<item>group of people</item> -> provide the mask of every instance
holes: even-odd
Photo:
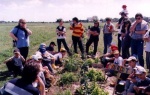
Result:
[[[150,95],[150,79],[145,76],[147,72],[144,68],[144,60],[143,56],[144,46],[144,41],[147,43],[145,48],[146,54],[146,61],[147,67],[150,73],[150,31],[148,31],[148,22],[144,21],[142,13],[137,13],[135,16],[135,22],[131,23],[128,17],[127,5],[122,5],[123,10],[124,11],[120,12],[121,17],[117,23],[118,33],[118,46],[116,43],[112,42],[113,38],[113,33],[115,32],[115,28],[112,22],[110,17],[106,18],[106,22],[101,30],[99,26],[100,24],[98,20],[94,20],[94,25],[88,29],[87,33],[89,37],[87,41],[85,51],[82,40],[84,36],[84,29],[83,24],[79,21],[77,17],[73,18],[71,23],[70,30],[72,30],[72,42],[74,50],[74,53],[78,53],[77,47],[78,45],[81,52],[81,58],[84,59],[85,55],[89,55],[89,48],[93,42],[94,48],[92,56],[96,57],[97,50],[99,39],[100,31],[103,30],[103,36],[104,46],[103,55],[100,59],[105,68],[109,67],[113,64],[116,64],[121,67],[127,67],[127,66],[131,68],[132,73],[128,76],[127,81],[125,88],[125,92],[133,92],[139,95],[143,95],[147,94]],[[3,93],[7,93],[15,95],[19,94],[20,95],[45,95],[45,88],[51,87],[50,86],[49,82],[54,83],[55,79],[53,75],[54,75],[56,70],[63,65],[63,59],[67,52],[69,56],[72,56],[73,52],[71,52],[67,44],[66,39],[67,35],[66,34],[66,29],[63,24],[63,20],[61,18],[58,22],[59,24],[56,29],[57,41],[58,51],[56,52],[53,47],[56,46],[55,42],[51,42],[48,47],[45,43],[41,43],[37,51],[31,57],[27,59],[29,50],[29,37],[33,32],[27,28],[26,22],[24,19],[20,19],[18,25],[11,30],[10,35],[13,39],[13,43],[16,48],[13,53],[15,54],[12,57],[5,61],[9,71],[16,78],[18,74],[23,77],[19,79],[14,79],[5,84],[3,88]],[[114,70],[110,68],[107,75],[114,75]],[[61,47],[61,44],[63,44],[64,48]],[[130,46],[131,48],[131,54],[130,51]],[[10,88],[14,87],[15,89]]]

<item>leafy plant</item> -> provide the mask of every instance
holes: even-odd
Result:
[[[89,65],[87,66],[92,67],[92,65],[95,61],[91,58],[88,58],[85,62],[84,64]]]
[[[78,80],[78,76],[73,73],[67,72],[63,74],[62,75],[59,81],[59,85],[63,85],[61,86],[65,85],[70,84],[73,82],[77,82]]]
[[[91,95],[109,95],[108,92],[106,92],[102,89],[100,87],[96,86],[92,92]]]
[[[87,74],[87,75],[91,82],[92,81],[103,81],[104,79],[104,74],[103,76],[102,71],[100,71],[92,69],[93,70],[88,71]]]

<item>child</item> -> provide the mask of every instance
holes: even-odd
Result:
[[[56,52],[54,50],[54,46],[56,46],[55,42],[50,42],[49,46],[45,49],[50,53],[54,55]]]
[[[119,26],[122,22],[124,18],[124,17],[125,16],[126,18],[128,14],[127,8],[126,10],[127,6],[125,5],[122,6],[123,10],[119,13],[121,16],[121,17],[119,20],[118,24]],[[120,29],[120,26],[117,28]],[[124,15],[124,16],[123,16],[121,15]]]
[[[16,48],[13,52],[14,54],[15,55],[5,61],[4,64],[5,62],[10,72],[13,72],[15,78],[16,77],[18,76],[16,75],[21,75],[23,68],[23,64],[21,63],[25,62],[25,60],[23,56],[21,55],[19,50],[17,49]]]
[[[147,70],[148,68],[150,73],[150,30],[144,35],[144,39],[146,42],[146,49],[145,47],[146,54],[146,58]]]

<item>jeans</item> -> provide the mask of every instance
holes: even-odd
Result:
[[[126,39],[122,40],[122,58],[124,59],[130,57],[130,54],[129,49],[131,45],[131,40],[124,40]]]
[[[121,51],[121,39],[120,41],[121,34],[118,34],[118,49],[120,53]]]
[[[150,52],[146,52],[146,59],[147,69],[149,69],[150,71]]]
[[[26,60],[28,55],[29,49],[29,47],[21,47],[23,48],[18,48],[20,52],[20,53],[24,58]],[[23,63],[23,65],[24,65],[24,64]]]
[[[94,48],[93,55],[96,55],[98,43],[99,39],[97,38],[95,39],[91,38],[87,41],[86,46],[86,52],[88,55],[90,45],[94,42]]]
[[[106,54],[107,52],[108,47],[111,45],[112,39],[112,33],[108,33],[110,34],[104,34],[104,38],[103,36],[104,40],[104,49],[103,54]]]
[[[143,54],[144,45],[143,47],[144,41],[141,39],[137,40],[133,39],[131,41],[131,51],[132,55],[136,55],[138,57],[139,63],[140,65],[144,67],[144,63]]]
[[[68,47],[65,39],[57,39],[58,48],[58,52],[60,52],[61,47],[61,43],[63,43],[64,47],[67,51],[68,52],[69,52],[69,48]]]
[[[133,87],[134,87],[135,84],[130,82],[130,80],[127,80],[125,85],[125,89],[127,92],[128,93],[133,93],[134,91]]]
[[[74,48],[74,52],[77,53],[78,53],[77,50],[77,43],[79,46],[80,50],[83,55],[84,53],[84,49],[82,41],[80,38],[81,37],[72,36],[72,39]]]

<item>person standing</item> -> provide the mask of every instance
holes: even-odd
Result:
[[[97,50],[98,43],[99,39],[100,32],[99,23],[98,21],[94,21],[94,26],[90,28],[89,35],[90,33],[90,37],[86,44],[86,50],[87,56],[89,52],[89,48],[92,43],[94,43],[94,47],[93,56],[95,57]]]
[[[123,59],[128,59],[126,58],[130,57],[130,53],[129,50],[131,43],[130,30],[131,24],[130,20],[126,20],[125,19],[124,24],[121,31],[122,43],[122,55]]]
[[[133,23],[130,29],[132,41],[131,39],[131,51],[132,55],[133,55],[137,56],[139,61],[140,65],[144,67],[143,51],[144,48],[143,43],[144,45],[143,36],[145,34],[148,29],[148,23],[147,22],[143,20],[143,15],[141,13],[137,13],[135,16],[136,21],[134,22]]]
[[[72,55],[68,47],[65,39],[66,39],[66,29],[63,25],[63,21],[61,18],[59,21],[59,25],[56,29],[57,37],[58,51],[59,53],[61,48],[61,43],[62,43],[70,56]]]
[[[127,18],[125,13],[123,11],[121,14],[121,20],[120,18],[117,24],[118,26],[118,49],[120,53],[121,51],[121,38],[122,40],[121,36],[121,32],[124,20]]]
[[[144,40],[146,41],[146,49],[145,47],[146,55],[146,60],[147,68],[149,71],[150,73],[150,30],[147,32],[146,33],[144,36]]]
[[[111,18],[106,18],[106,22],[103,28],[104,38],[103,36],[104,42],[104,49],[103,54],[106,54],[107,52],[108,47],[110,47],[112,40],[112,32],[114,31],[114,27],[112,23],[111,22]]]
[[[26,20],[24,19],[20,19],[18,25],[11,30],[10,35],[16,43],[16,46],[19,50],[21,54],[25,59],[25,61],[28,55],[29,47],[29,35],[33,34],[32,33],[32,31],[27,28]]]
[[[72,31],[73,29],[72,38],[74,48],[74,52],[77,53],[78,53],[77,50],[77,43],[79,46],[80,50],[82,54],[82,59],[84,56],[84,49],[83,45],[82,40],[84,29],[82,23],[80,22],[79,21],[77,17],[75,17],[71,20],[73,20],[73,23],[70,28]]]

